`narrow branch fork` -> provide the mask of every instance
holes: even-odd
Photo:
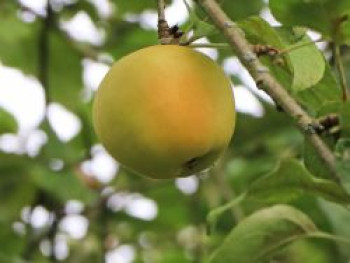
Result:
[[[246,68],[256,82],[257,86],[269,94],[276,103],[281,106],[284,111],[294,119],[298,127],[305,135],[312,144],[317,152],[329,169],[334,180],[338,181],[340,180],[336,171],[335,158],[332,152],[329,148],[315,131],[315,129],[318,125],[301,107],[288,93],[274,77],[270,74],[268,70],[259,60],[256,54],[254,53],[250,44],[246,39],[243,32],[223,11],[215,0],[196,0],[204,9],[215,24],[217,28],[223,32],[229,43],[234,50],[241,62]]]

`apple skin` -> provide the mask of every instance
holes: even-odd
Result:
[[[187,47],[172,45],[159,45],[147,47],[132,53],[122,58],[113,65],[101,83],[97,91],[93,106],[93,122],[96,133],[106,149],[120,164],[137,173],[151,178],[164,179],[189,176],[211,166],[227,148],[234,130],[235,122],[235,111],[233,94],[230,82],[220,67],[208,57]]]

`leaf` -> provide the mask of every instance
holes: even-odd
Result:
[[[160,187],[154,187],[149,191],[147,193],[147,197],[150,198],[156,202],[158,207],[160,207],[157,217],[154,221],[155,225],[153,226],[158,229],[162,229],[164,231],[169,231],[169,229],[174,229],[179,230],[186,226],[190,215],[185,211],[188,211],[186,205],[186,196],[184,195],[177,189],[173,187],[172,183],[167,183]],[[197,216],[199,216],[200,207],[199,205],[197,213]],[[172,206],[168,206],[169,202],[173,204]],[[163,198],[166,196],[166,199]]]
[[[347,0],[311,0],[307,1],[301,0],[287,0],[283,1],[277,0],[271,0],[269,3],[270,8],[274,16],[282,23],[287,26],[302,26],[311,28],[322,33],[326,37],[330,38],[339,43],[349,43],[350,41],[349,35],[350,25],[346,19],[346,15],[350,15],[350,2]]]
[[[184,3],[189,14],[189,20],[191,25],[191,29],[193,29],[193,35],[190,37],[193,39],[198,39],[202,37],[207,37],[212,34],[216,32],[216,27],[211,24],[207,22],[206,22],[199,17],[195,11],[195,10],[190,7],[186,0],[183,0]]]
[[[80,119],[82,124],[81,129],[81,134],[77,136],[81,139],[81,144],[84,145],[84,149],[83,153],[90,150],[91,149],[93,145],[98,143],[97,135],[94,131],[92,116],[92,104],[93,100],[90,100],[90,101],[82,105],[82,106],[76,113],[79,118]]]
[[[264,6],[265,5],[263,1],[259,0],[252,0],[248,1],[244,0],[237,0],[233,1],[222,1],[221,4],[222,9],[226,12],[229,17],[235,21],[242,20],[250,16],[259,15],[260,12]]]
[[[97,21],[99,18],[97,10],[93,3],[89,1],[78,1],[76,2],[72,2],[68,5],[64,6],[63,10],[60,13],[60,17],[66,20],[70,19],[76,15],[78,13],[82,11],[87,13],[92,20]]]
[[[36,193],[35,187],[32,183],[30,177],[30,172],[31,162],[28,158],[21,156],[17,155],[7,154],[0,153],[0,220],[12,220],[18,217],[20,214],[21,209],[25,206],[30,205],[34,198]]]
[[[275,29],[278,31],[279,35],[283,42],[284,47],[282,50],[287,60],[289,68],[292,73],[293,78],[292,85],[292,91],[293,93],[312,87],[320,81],[324,75],[326,62],[323,54],[319,51],[317,47],[307,35],[305,29],[301,28],[293,28],[292,30],[288,26]]]
[[[25,239],[14,232],[10,222],[2,222],[0,219],[0,240],[1,244],[0,253],[0,262],[6,262],[13,263],[18,262],[16,263],[22,262],[17,257],[22,251],[25,246]]]
[[[251,44],[264,45],[272,46],[278,50],[283,50],[287,45],[284,41],[281,33],[260,17],[253,16],[239,22],[240,26],[245,33],[247,38]],[[267,66],[271,73],[283,86],[286,90],[290,90],[292,83],[292,68],[289,61],[287,56],[286,58],[281,57],[283,65],[278,65],[270,58],[272,57],[264,56],[260,58],[266,67]]]
[[[6,133],[16,133],[18,128],[18,125],[16,120],[13,116],[13,115],[0,106],[0,135]]]
[[[350,101],[343,103],[340,110],[340,120],[341,136],[345,138],[346,137],[350,137]]]
[[[341,97],[339,88],[331,70],[330,66],[326,63],[322,54],[313,43],[301,48],[295,49],[283,55],[285,66],[277,65],[268,57],[262,57],[261,60],[269,69],[271,73],[283,86],[286,90],[291,91],[293,97],[294,97],[306,107],[311,110],[315,111],[324,104],[333,101],[339,101]],[[306,42],[311,40],[305,34],[305,30],[299,29],[292,30],[286,27],[273,28],[265,21],[259,17],[251,17],[240,22],[239,25],[244,31],[248,39],[252,44],[269,45],[280,50],[287,50],[292,47]]]
[[[61,160],[65,163],[71,164],[76,163],[83,159],[83,158],[90,149],[86,149],[84,143],[84,139],[81,133],[68,142],[63,142],[59,139],[54,131],[53,131],[51,126],[45,120],[40,127],[45,131],[48,138],[47,142],[42,148],[40,154],[42,158],[51,160],[52,159],[57,159]]]
[[[324,212],[326,217],[327,217],[331,224],[331,229],[332,233],[338,236],[348,237],[349,239],[350,235],[350,226],[349,222],[350,220],[350,215],[349,210],[345,209],[342,207],[336,204],[330,202],[326,202],[321,200],[319,202]],[[341,251],[343,255],[343,258],[350,258],[350,253],[349,246],[344,244],[343,246],[338,246],[338,251]]]
[[[157,6],[155,1],[143,0],[132,1],[118,0],[114,0],[111,2],[115,3],[117,12],[118,15],[121,16],[127,13],[131,13],[136,14],[134,13],[139,13],[147,9],[156,9]],[[169,3],[171,1],[165,1]]]
[[[304,90],[299,91],[296,95],[299,102],[300,102],[312,112],[316,112],[320,110],[324,105],[334,102],[340,102],[341,98],[341,92],[339,88],[336,80],[328,63],[326,63],[325,71],[322,79],[314,86]]]
[[[287,260],[288,263],[298,263],[302,262],[313,263],[334,263],[336,257],[331,247],[327,244],[312,242],[314,240],[301,240],[295,242],[288,247],[284,254],[284,258],[283,256],[282,259]]]
[[[317,84],[322,78],[324,74],[325,70],[325,60],[321,52],[317,48],[314,43],[313,45],[308,45],[301,48],[296,49],[288,53],[288,56],[291,62],[293,69],[293,78],[292,91],[298,91],[303,90],[311,87]],[[301,40],[297,42],[298,44],[307,43],[311,41],[309,37],[305,35]]]
[[[282,67],[281,65],[276,65],[272,63],[271,59],[266,59],[262,61],[268,66],[272,73],[287,90],[290,86],[294,92],[309,88],[318,83],[323,77],[325,69],[325,61],[323,55],[313,43],[290,51],[285,53],[284,56],[286,67]],[[280,50],[287,50],[292,46],[299,45],[310,42],[310,39],[303,30],[292,30],[289,28],[273,28],[265,21],[259,17],[251,17],[239,23],[241,27],[245,32],[247,37],[252,43],[262,45],[268,45]]]
[[[228,203],[215,209],[211,210],[207,217],[207,219],[210,229],[214,229],[216,223],[219,217],[225,212],[235,206],[243,202],[249,205],[269,205],[292,202],[308,194],[321,197],[325,199],[336,203],[345,205],[350,203],[350,196],[341,186],[334,182],[329,180],[313,177],[310,173],[300,162],[293,159],[286,159],[281,161],[280,165],[275,170],[255,181],[248,187],[247,191],[243,193]]]
[[[340,27],[340,38],[343,39],[344,39],[344,43],[348,45],[349,47],[350,43],[350,22],[349,18],[350,14],[347,14],[348,18],[348,20],[342,23]]]
[[[78,200],[84,203],[91,203],[96,197],[96,193],[86,187],[83,182],[79,179],[77,175],[72,172],[67,170],[58,171],[56,172],[48,169],[43,166],[35,166],[32,171],[32,178],[34,182],[39,188],[43,190],[50,195],[55,198],[62,202],[66,202],[73,199]]]
[[[49,92],[50,100],[54,102],[58,102],[65,106],[71,110],[76,110],[82,103],[82,89],[83,91],[82,72],[81,57],[72,47],[68,42],[71,40],[65,39],[63,35],[56,32],[51,32],[49,38],[50,47],[49,62]]]
[[[336,203],[343,204],[350,204],[350,195],[339,185],[332,181],[313,177],[301,163],[292,159],[282,161],[277,169],[269,174],[254,182],[248,191],[246,198],[251,201],[272,204],[290,202],[303,195],[306,193],[319,196]]]
[[[339,117],[340,129],[341,138],[337,142],[335,148],[335,153],[337,165],[337,169],[340,175],[347,181],[350,179],[350,123],[350,103],[349,101],[342,104],[340,108],[340,113]]]
[[[285,47],[285,45],[282,40],[278,32],[266,21],[260,17],[256,16],[253,16],[239,22],[239,25],[246,34],[247,38],[253,43],[266,44],[270,45],[278,49],[281,49]]]
[[[321,158],[309,140],[305,136],[304,151],[304,163],[307,168],[311,173],[319,178],[325,178],[329,179],[333,178],[330,173],[329,169],[325,163]],[[329,114],[338,114],[341,108],[342,104],[338,102],[328,103],[321,106],[317,111],[315,115],[316,119],[318,117],[325,116]],[[321,136],[321,137],[331,150],[333,151],[336,143],[337,138],[326,133]]]
[[[75,109],[82,100],[82,93],[83,88],[82,79],[82,72],[81,59],[78,53],[71,46],[68,39],[64,39],[63,35],[56,32],[50,32],[49,37],[49,67],[49,95],[51,101],[59,102],[70,109]],[[38,42],[40,25],[39,21],[32,23],[26,23],[20,20],[16,17],[16,13],[10,13],[0,18],[0,47],[0,59],[5,64],[9,66],[16,67],[23,71],[38,76]]]
[[[20,20],[16,14],[16,10],[10,10],[7,12],[1,13],[0,18],[0,36],[1,34],[0,43],[0,59],[5,65],[18,68],[27,73],[34,74],[36,73],[38,57],[37,54],[37,36],[39,27],[37,22],[31,23],[26,23]]]
[[[336,160],[337,170],[339,173],[339,175],[347,181],[349,181],[350,179],[350,139],[348,138],[346,139],[340,139],[337,143],[335,148],[335,152]]]
[[[274,252],[283,246],[288,244],[297,239],[305,237],[306,234],[316,232],[317,229],[313,222],[302,212],[290,206],[284,205],[278,205],[260,210],[254,213],[242,221],[231,231],[222,244],[209,258],[208,263],[233,263],[231,262],[248,263],[261,262]]]
[[[108,32],[109,40],[107,38],[106,49],[113,57],[116,60],[130,53],[140,49],[151,45],[155,45],[158,43],[156,31],[150,30],[145,30],[141,29],[138,25],[126,22],[119,22],[112,26],[109,33]]]

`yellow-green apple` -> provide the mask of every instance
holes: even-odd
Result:
[[[153,178],[164,179],[188,176],[211,166],[227,148],[234,130],[235,122],[235,112],[233,95],[229,79],[218,65],[208,57],[188,47],[173,45],[158,45],[145,48],[132,53],[118,60],[111,68],[101,83],[97,91],[93,107],[93,117],[94,127],[99,138],[109,153],[122,165],[137,173]]]

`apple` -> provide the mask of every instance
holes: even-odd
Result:
[[[120,164],[137,173],[151,178],[164,179],[189,176],[209,167],[223,154],[229,143],[233,133],[235,124],[235,111],[233,94],[230,82],[224,72],[216,63],[206,56],[188,47],[173,45],[158,45],[145,48],[132,53],[118,60],[110,69],[101,83],[96,93],[93,106],[93,123],[97,135],[106,149]]]

